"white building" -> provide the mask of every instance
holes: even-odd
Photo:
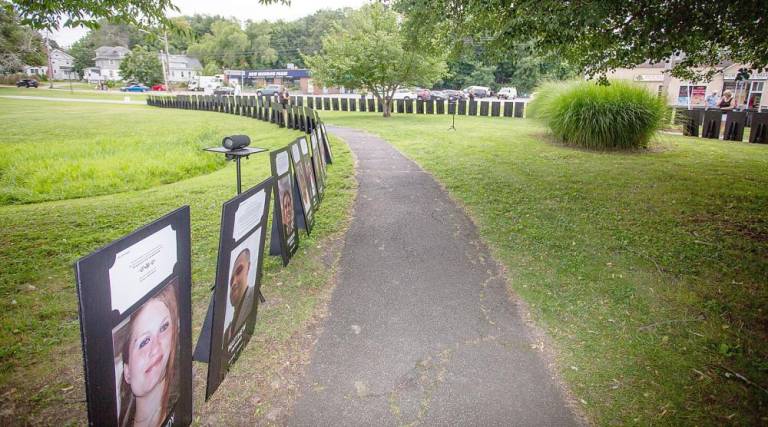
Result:
[[[31,76],[35,75],[40,76],[47,76],[48,72],[47,73],[48,67],[46,66],[29,66],[26,65],[23,67],[23,71],[25,75]]]
[[[73,68],[74,66],[74,57],[59,49],[52,49],[50,52],[50,59],[51,69],[49,75],[51,77],[55,80],[66,80],[70,78],[78,79],[74,74]],[[74,75],[70,75],[71,72]]]
[[[202,73],[202,66],[198,59],[184,55],[176,55],[172,54],[168,56],[168,82],[171,83],[188,82]],[[162,63],[166,54],[160,52],[159,57]]]
[[[127,48],[122,46],[103,46],[96,49],[95,66],[88,69],[85,74],[89,76],[85,78],[90,82],[94,82],[106,80],[122,80],[118,70],[123,58],[131,51]]]

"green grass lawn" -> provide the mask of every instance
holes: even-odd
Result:
[[[223,157],[204,152],[202,148],[220,145],[222,136],[238,133],[253,135],[254,146],[286,132],[275,127],[253,130],[253,122],[232,116],[212,113],[165,110],[139,105],[116,105],[8,99],[0,98],[0,121],[7,124],[0,142],[0,205],[27,203],[99,195],[148,188],[211,172],[224,166]]]
[[[669,136],[657,137],[648,153],[612,154],[575,150],[549,142],[545,128],[531,120],[457,117],[456,131],[448,131],[451,117],[402,115],[383,120],[378,114],[322,113],[329,123],[365,129],[384,138],[435,176],[475,219],[484,238],[507,268],[511,289],[528,303],[535,317],[554,340],[559,371],[584,410],[596,424],[670,425],[763,424],[768,423],[768,200],[768,146]]]
[[[301,134],[252,119],[218,113],[182,111],[141,106],[97,105],[17,100],[1,100],[5,124],[12,109],[14,128],[4,127],[1,143],[5,165],[13,154],[5,145],[44,150],[51,158],[44,170],[66,170],[81,162],[81,157],[127,162],[115,182],[148,173],[147,165],[155,165],[159,157],[177,176],[173,183],[141,177],[141,191],[128,186],[112,188],[116,194],[92,196],[103,192],[98,183],[84,180],[77,199],[0,206],[0,367],[0,422],[49,424],[86,423],[77,301],[72,266],[76,259],[182,205],[190,204],[192,217],[193,333],[196,340],[205,313],[214,276],[222,203],[235,195],[235,165],[221,165],[214,154],[199,154],[201,145],[218,145],[224,135],[242,133],[252,136],[252,145],[273,149],[284,146]],[[336,161],[330,168],[326,197],[316,217],[316,230],[310,238],[302,237],[300,252],[286,269],[277,257],[266,257],[262,289],[269,302],[260,309],[254,341],[244,352],[241,360],[249,360],[248,366],[266,377],[267,385],[251,393],[263,393],[283,360],[290,360],[290,338],[304,329],[329,286],[335,267],[325,258],[327,241],[344,232],[354,194],[353,160],[346,145],[332,141]],[[223,420],[270,405],[268,395],[260,402],[242,405],[236,392],[245,390],[235,386],[202,409],[205,365],[195,364],[195,416]],[[243,161],[244,187],[256,184],[270,175],[269,154],[260,154]],[[200,161],[215,161],[209,169],[186,169],[200,155]],[[112,179],[108,168],[100,168],[106,179]],[[31,157],[16,157],[13,162],[30,161]],[[45,129],[45,139],[39,140],[39,127]]]
[[[97,91],[89,89],[74,87],[74,91],[70,91],[68,84],[65,88],[60,83],[56,83],[53,89],[48,88],[47,84],[41,83],[40,88],[18,88],[11,86],[0,86],[0,96],[28,96],[43,97],[70,98],[116,100],[122,101],[126,95],[133,101],[143,101],[147,98],[147,93],[128,93],[120,92],[118,88],[107,91]]]

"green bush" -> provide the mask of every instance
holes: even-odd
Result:
[[[543,120],[556,138],[566,144],[595,150],[629,150],[647,147],[649,141],[662,127],[667,116],[667,108],[663,99],[651,93],[643,87],[625,81],[613,81],[608,85],[598,85],[593,82],[546,83],[538,89],[535,99],[529,104],[528,116]]]

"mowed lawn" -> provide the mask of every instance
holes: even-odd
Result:
[[[535,318],[554,339],[558,368],[578,403],[596,424],[673,425],[768,424],[768,187],[768,146],[660,135],[648,153],[612,154],[582,151],[550,143],[545,128],[531,120],[457,117],[456,131],[449,131],[450,116],[397,115],[385,120],[377,114],[324,113],[329,123],[365,129],[384,138],[436,177],[476,220],[483,238],[492,246],[498,259],[506,265],[512,291],[528,303]]]
[[[77,99],[123,101],[127,95],[131,101],[144,101],[149,93],[142,93],[134,92],[128,93],[119,91],[119,88],[114,88],[107,91],[100,91],[74,86],[71,92],[68,86],[61,85],[63,83],[56,82],[54,88],[51,90],[46,82],[40,82],[40,87],[36,88],[17,88],[13,86],[0,86],[0,97],[5,96],[31,96],[36,97],[59,98]]]
[[[243,133],[251,136],[253,146],[275,149],[286,145],[302,133],[255,120],[221,113],[172,110],[144,106],[66,103],[0,99],[0,113],[5,124],[12,115],[14,126],[4,126],[0,139],[4,165],[14,169],[19,161],[35,161],[34,152],[45,162],[40,174],[74,168],[83,161],[94,162],[97,177],[113,181],[112,194],[95,180],[61,181],[46,194],[79,198],[0,206],[0,420],[0,424],[11,421],[15,424],[86,424],[77,298],[72,267],[73,261],[182,205],[190,205],[192,221],[193,335],[196,340],[207,307],[214,278],[222,203],[235,195],[235,165],[221,161],[217,155],[199,152],[202,146],[219,146],[222,136]],[[195,364],[195,409],[198,420],[230,424],[256,413],[266,413],[272,403],[269,385],[284,361],[293,358],[291,338],[306,326],[334,274],[333,260],[326,256],[325,242],[344,232],[354,194],[353,160],[345,144],[332,140],[336,162],[329,167],[329,182],[312,237],[302,235],[298,255],[286,269],[277,257],[266,256],[262,289],[269,303],[259,309],[256,333],[251,344],[243,353],[236,377],[247,379],[242,386],[225,384],[215,400],[203,406],[205,364]],[[244,188],[259,183],[270,175],[269,154],[263,153],[242,161]],[[164,167],[175,176],[171,183],[152,177],[151,170]],[[243,393],[263,396],[260,400],[241,401]],[[205,168],[189,169],[190,162],[211,162]],[[77,182],[79,192],[67,192],[67,186]],[[109,172],[116,161],[126,169]],[[139,181],[126,186],[121,183],[135,179]],[[103,158],[107,167],[97,166]]]

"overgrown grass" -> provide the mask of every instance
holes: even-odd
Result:
[[[593,82],[549,83],[543,85],[537,91],[537,97],[529,104],[528,117],[542,119],[558,140],[566,144],[596,150],[630,150],[647,147],[650,140],[663,126],[668,117],[668,110],[663,99],[652,94],[642,87],[623,81],[614,81],[608,86],[598,85]]]
[[[205,147],[220,146],[222,136],[236,133],[252,134],[255,146],[279,133],[273,126],[257,132],[247,126],[254,122],[223,114],[160,109],[138,105],[121,105],[0,99],[0,121],[6,124],[0,144],[0,205],[17,204],[109,194],[152,187],[211,172],[224,166],[223,157],[201,151]]]
[[[496,256],[507,266],[511,289],[528,303],[539,324],[545,327],[557,346],[558,368],[588,416],[598,425],[663,425],[765,424],[768,413],[768,281],[768,147],[682,137],[660,136],[649,151],[629,154],[586,151],[546,142],[546,128],[532,120],[457,117],[456,131],[447,131],[451,117],[400,115],[387,119],[365,114],[323,113],[330,123],[365,129],[382,136],[440,180],[451,194],[467,207]]]
[[[0,419],[16,423],[56,424],[85,423],[84,386],[75,288],[71,265],[76,259],[185,203],[190,205],[192,218],[193,318],[193,335],[196,339],[205,314],[215,271],[221,204],[235,195],[235,165],[229,164],[214,172],[147,189],[109,195],[22,205],[0,206],[0,323]],[[262,287],[269,304],[260,308],[256,336],[241,358],[250,361],[244,372],[254,381],[247,381],[249,389],[232,384],[201,415],[205,373],[205,365],[195,364],[195,411],[200,420],[222,420],[254,410],[254,401],[242,402],[242,395],[264,394],[281,363],[279,357],[293,357],[285,353],[290,337],[301,332],[327,289],[333,270],[320,261],[325,254],[324,242],[333,235],[344,231],[354,193],[353,161],[347,146],[332,140],[336,161],[330,168],[326,197],[316,217],[316,227],[311,238],[302,236],[301,249],[289,267],[284,269],[279,258],[266,256]],[[217,113],[178,111],[146,107],[149,113],[168,123],[168,127],[195,126],[212,127],[225,134],[244,133],[251,136],[254,146],[276,149],[292,141],[299,133],[255,120]],[[261,181],[270,175],[268,154],[259,154],[243,162],[243,184],[246,188]],[[128,107],[119,110],[123,120],[131,121],[146,114],[145,108]],[[31,138],[40,116],[18,118]],[[34,103],[41,116],[51,107],[55,115],[59,107],[43,101]],[[103,106],[88,117],[99,121],[101,116],[112,116],[113,112]],[[60,133],[76,132],[81,124],[72,120]],[[147,157],[136,157],[135,162],[153,161]],[[264,376],[267,385],[255,382]],[[265,397],[259,406],[271,403]],[[79,108],[80,104],[69,104],[69,108]]]

